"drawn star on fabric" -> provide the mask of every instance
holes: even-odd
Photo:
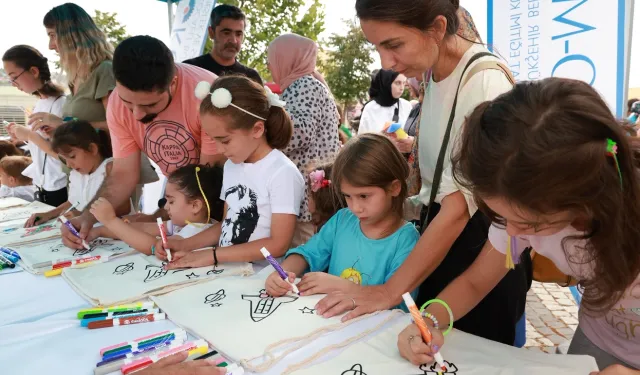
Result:
[[[186,276],[188,279],[197,278],[200,276],[198,275],[193,272],[190,274],[186,275]]]
[[[219,307],[223,305],[220,303],[215,303],[210,306],[212,307]]]
[[[315,313],[315,309],[307,308],[309,307],[305,307],[301,309],[298,310],[300,311],[304,314],[313,314]]]

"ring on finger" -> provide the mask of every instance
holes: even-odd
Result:
[[[352,310],[354,310],[356,307],[356,303],[354,298],[351,298],[351,299],[353,306]]]
[[[409,344],[411,345],[412,340],[417,336],[411,335],[410,335],[408,339]]]

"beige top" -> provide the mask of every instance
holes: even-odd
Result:
[[[69,95],[63,108],[63,117],[74,117],[78,119],[93,122],[101,122],[106,121],[106,112],[101,100],[114,90],[116,83],[112,67],[112,62],[109,60],[105,60],[92,72],[85,82],[76,88],[75,92]]]

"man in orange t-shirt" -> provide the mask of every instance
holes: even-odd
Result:
[[[136,36],[123,41],[114,51],[113,66],[116,85],[107,108],[107,121],[111,137],[114,159],[111,172],[94,198],[105,197],[115,208],[125,202],[134,190],[140,171],[140,155],[142,151],[158,165],[165,176],[186,165],[194,164],[223,163],[225,158],[216,151],[215,142],[202,130],[199,114],[200,101],[195,97],[194,90],[199,81],[214,82],[216,75],[200,68],[184,64],[176,64],[168,47],[159,40],[148,36]],[[96,220],[89,211],[90,203],[82,215],[72,220],[72,224],[80,230],[81,237],[85,238]],[[64,227],[62,231],[63,242],[71,248],[83,248],[80,240]]]

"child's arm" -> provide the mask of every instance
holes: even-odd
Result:
[[[196,249],[200,249],[217,245],[219,241],[221,233],[221,223],[215,223],[214,225],[195,235],[186,239],[183,239],[177,236],[169,237],[168,242],[169,248],[173,251],[186,253]],[[227,205],[225,202],[224,209],[224,213],[223,218],[226,217]],[[156,251],[159,250],[157,246]]]
[[[32,214],[30,218],[26,222],[24,227],[26,228],[36,226],[58,217],[68,209],[71,207],[71,203],[67,201],[56,208],[46,212]]]
[[[100,198],[92,204],[90,211],[105,227],[102,231],[106,236],[120,239],[136,250],[145,254],[150,255],[152,246],[157,242],[155,237],[133,226],[126,223],[121,219],[116,216],[113,206],[105,198]]]
[[[302,255],[298,254],[292,254],[282,262],[281,266],[287,274],[287,281],[283,280],[280,274],[276,271],[275,271],[269,275],[265,282],[265,287],[266,291],[270,296],[277,297],[284,295],[293,290],[292,284],[295,283],[296,276],[301,274],[308,267],[308,263]]]

